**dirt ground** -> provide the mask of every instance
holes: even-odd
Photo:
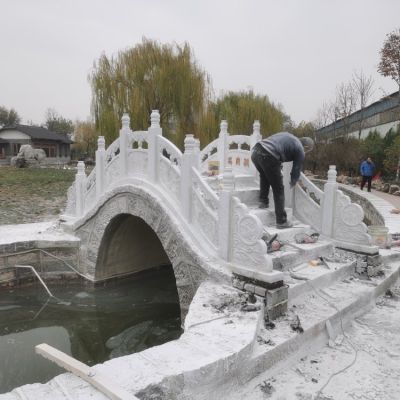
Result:
[[[29,223],[33,222],[48,221],[54,219],[65,208],[67,190],[73,181],[76,171],[71,169],[41,168],[15,168],[2,166],[0,169],[0,225],[7,224]]]

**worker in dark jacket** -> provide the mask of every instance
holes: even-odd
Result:
[[[366,161],[365,159],[361,164],[360,168],[360,172],[362,176],[361,187],[360,187],[362,191],[364,187],[366,182],[368,182],[368,184],[367,188],[368,192],[371,192],[371,184],[372,178],[374,174],[375,168],[375,166],[370,157],[368,157]]]
[[[291,173],[290,186],[292,189],[296,184],[300,176],[305,157],[305,153],[312,150],[314,143],[312,139],[307,137],[299,138],[287,132],[280,132],[258,142],[254,147],[252,153],[251,158],[260,175],[260,208],[268,208],[269,204],[269,188],[272,187],[275,206],[276,222],[277,228],[288,228],[292,226],[291,222],[287,221],[287,216],[285,210],[285,204],[283,178],[281,170],[283,162],[293,162]]]

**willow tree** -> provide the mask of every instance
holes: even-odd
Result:
[[[269,100],[268,96],[257,95],[252,91],[246,92],[229,92],[224,95],[209,105],[208,109],[203,118],[201,125],[201,140],[204,136],[206,144],[218,135],[219,127],[219,122],[224,119],[228,121],[228,131],[232,134],[251,134],[254,120],[259,120],[261,124],[261,131],[264,137],[283,129],[283,124],[285,116],[281,109]]]
[[[161,123],[165,134],[179,146],[183,144],[184,135],[188,133],[198,134],[198,123],[203,113],[209,98],[210,84],[210,79],[207,73],[197,64],[190,46],[186,43],[181,46],[177,44],[164,44],[144,38],[141,43],[132,48],[120,52],[115,56],[108,57],[104,54],[95,62],[93,71],[89,77],[93,95],[92,104],[97,130],[106,137],[108,142],[112,140],[117,136],[123,112],[128,112],[130,116],[132,129],[137,130],[147,129],[149,122],[149,117],[152,109],[158,109],[161,116]]]

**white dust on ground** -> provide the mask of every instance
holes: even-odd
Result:
[[[285,363],[284,367],[273,372],[268,371],[247,383],[239,390],[229,396],[230,400],[248,399],[255,400],[332,400],[400,400],[400,281],[391,289],[393,296],[383,296],[378,298],[376,306],[372,311],[355,320],[349,328],[345,330],[346,337],[339,335],[336,340],[334,347],[326,347],[299,360],[293,360],[292,364]],[[331,378],[329,383],[322,392],[318,393],[332,375],[343,369],[344,370]]]

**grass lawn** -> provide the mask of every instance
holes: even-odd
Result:
[[[10,224],[36,222],[54,219],[65,208],[67,190],[75,178],[76,171],[51,168],[22,168],[0,167],[0,224]]]

